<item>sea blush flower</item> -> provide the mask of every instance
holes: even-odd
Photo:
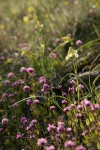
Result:
[[[15,74],[13,72],[10,72],[7,74],[7,78],[11,78],[15,77]]]
[[[86,148],[81,145],[80,145],[76,147],[75,150],[86,150]]]
[[[48,127],[47,128],[48,132],[51,132],[55,130],[56,128],[57,127],[53,124],[48,124]]]
[[[62,100],[62,104],[67,104],[68,102],[66,100]]]
[[[25,92],[29,92],[30,88],[30,87],[26,85],[26,86],[23,87],[23,91]]]
[[[38,138],[37,145],[40,147],[44,145],[47,144],[47,140],[44,138],[40,138],[39,140]]]
[[[64,132],[65,130],[65,126],[63,122],[61,121],[58,122],[57,132],[60,133]]]
[[[90,106],[91,104],[91,102],[89,100],[85,99],[80,103],[84,106]]]
[[[55,150],[55,148],[52,144],[51,146],[47,146],[46,145],[45,150]]]
[[[50,106],[50,110],[55,110],[55,106]]]
[[[66,141],[64,145],[65,148],[71,148],[75,146],[75,143],[73,141],[69,140],[70,141]]]
[[[39,84],[45,84],[46,82],[46,78],[43,76],[42,75],[39,79]]]
[[[21,73],[26,72],[27,72],[27,68],[23,67],[21,67],[20,70]]]
[[[70,85],[75,85],[77,83],[73,80],[71,80],[70,83]]]
[[[7,125],[9,120],[5,117],[6,118],[1,119],[3,120],[1,121],[3,126]]]
[[[19,132],[18,134],[17,132],[16,139],[22,139],[23,138],[23,134]]]
[[[31,105],[33,101],[31,100],[33,99],[28,99],[26,102],[27,105]]]
[[[57,57],[55,53],[50,53],[50,55],[49,55],[51,59],[55,59]]]
[[[24,126],[28,121],[26,117],[21,117],[20,123],[21,122]]]
[[[32,68],[27,68],[27,72],[30,73],[34,73],[35,70]]]
[[[41,102],[37,99],[36,99],[32,102],[37,105],[38,104]]]
[[[76,43],[77,46],[79,46],[83,44],[84,43],[80,40],[77,40]]]

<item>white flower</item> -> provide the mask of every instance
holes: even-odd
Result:
[[[70,58],[77,58],[79,56],[76,50],[75,50],[71,47],[69,47],[68,53],[65,59],[66,59],[67,62]]]

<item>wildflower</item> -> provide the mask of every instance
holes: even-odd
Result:
[[[70,141],[66,141],[64,145],[65,148],[71,148],[75,146],[75,143],[73,141],[69,140]]]
[[[15,88],[19,86],[19,82],[16,81],[12,83],[11,86],[13,88]]]
[[[77,40],[76,43],[77,47],[78,46],[82,45],[83,42],[81,40]]]
[[[77,83],[73,80],[71,80],[70,83],[70,85],[75,85]]]
[[[82,114],[81,113],[77,113],[76,116],[77,118],[81,118],[82,116]]]
[[[51,87],[47,84],[44,84],[43,87],[44,90],[46,90],[50,88]]]
[[[27,72],[30,73],[34,73],[34,69],[32,68],[27,68]]]
[[[32,103],[32,99],[28,99],[26,102],[27,105],[31,105]]]
[[[45,150],[55,150],[55,148],[52,144],[51,146],[45,147]]]
[[[12,106],[13,108],[17,108],[18,107],[18,103],[14,103]]]
[[[19,85],[24,84],[24,81],[21,79],[18,80]]]
[[[7,125],[9,120],[6,118],[6,117],[2,119],[2,125],[5,126]]]
[[[18,134],[17,132],[16,139],[22,139],[23,138],[23,134],[19,132]]]
[[[53,124],[48,124],[48,127],[47,128],[48,132],[51,132],[55,130],[56,128],[57,127]]]
[[[72,128],[70,127],[69,128],[68,126],[67,131],[69,134],[72,130]]]
[[[67,62],[70,58],[77,58],[78,56],[78,54],[76,50],[75,50],[71,47],[69,47],[68,54],[65,59],[66,59]]]
[[[84,130],[82,133],[82,136],[86,136],[88,134],[88,130]]]
[[[63,122],[59,121],[58,123],[57,132],[60,133],[64,132],[65,130],[65,126]]]
[[[28,121],[26,117],[21,117],[20,123],[21,122],[24,126]]]
[[[8,94],[7,93],[3,93],[2,95],[2,99],[9,97],[8,96]]]
[[[38,138],[37,145],[40,147],[44,145],[47,144],[47,140],[44,138],[40,138],[39,140]]]
[[[97,109],[99,109],[100,107],[100,105],[98,104],[94,104],[94,108]]]
[[[55,59],[56,58],[56,54],[54,53],[50,53],[49,57],[50,55],[50,58]]]
[[[75,104],[71,104],[70,107],[72,109],[76,108],[76,105]]]
[[[13,72],[10,72],[7,74],[7,78],[11,78],[15,77],[15,74]]]
[[[70,86],[68,89],[68,92],[74,92],[75,91],[74,87],[71,88]]]
[[[79,85],[79,89],[82,90],[84,89],[84,85],[80,84]]]
[[[82,106],[90,106],[91,104],[91,102],[89,100],[85,99],[81,102]]]
[[[60,38],[56,38],[56,40],[54,42],[54,46],[56,46],[60,44],[61,43],[61,39]]]
[[[55,106],[50,106],[50,110],[55,110]]]
[[[61,90],[62,89],[62,85],[59,85],[58,88],[59,89]]]
[[[29,125],[28,127],[27,125],[26,131],[27,131],[33,128],[34,126],[37,122],[37,120],[35,119],[31,121]]]
[[[83,111],[83,106],[82,105],[78,105],[76,109],[81,111],[82,109]]]
[[[23,87],[23,91],[25,92],[29,92],[30,88],[30,87],[26,85],[26,86]]]
[[[10,81],[9,80],[5,80],[4,83],[4,85],[10,85]]]
[[[37,99],[32,102],[35,104],[39,104],[40,101]]]
[[[46,82],[46,78],[43,76],[42,75],[39,79],[39,84],[45,84]]]
[[[30,139],[36,138],[35,137],[34,133],[33,135],[30,135]]]
[[[23,67],[21,67],[20,71],[21,73],[26,72],[27,72],[27,68]]]
[[[68,102],[66,100],[62,100],[62,104],[67,104]]]
[[[25,16],[24,15],[23,20],[27,25],[30,21],[28,16]]]
[[[70,106],[68,106],[64,108],[64,112],[67,112],[71,110]]]
[[[86,150],[86,148],[81,145],[80,145],[76,147],[75,150]]]

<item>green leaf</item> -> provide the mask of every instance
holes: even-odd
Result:
[[[86,119],[86,124],[87,126],[91,124],[90,123],[89,119]]]

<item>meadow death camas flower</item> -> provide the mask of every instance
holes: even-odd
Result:
[[[68,53],[65,59],[66,59],[67,62],[70,58],[75,58],[73,59],[78,58],[79,55],[78,54],[76,50],[75,50],[71,47],[69,47]]]

